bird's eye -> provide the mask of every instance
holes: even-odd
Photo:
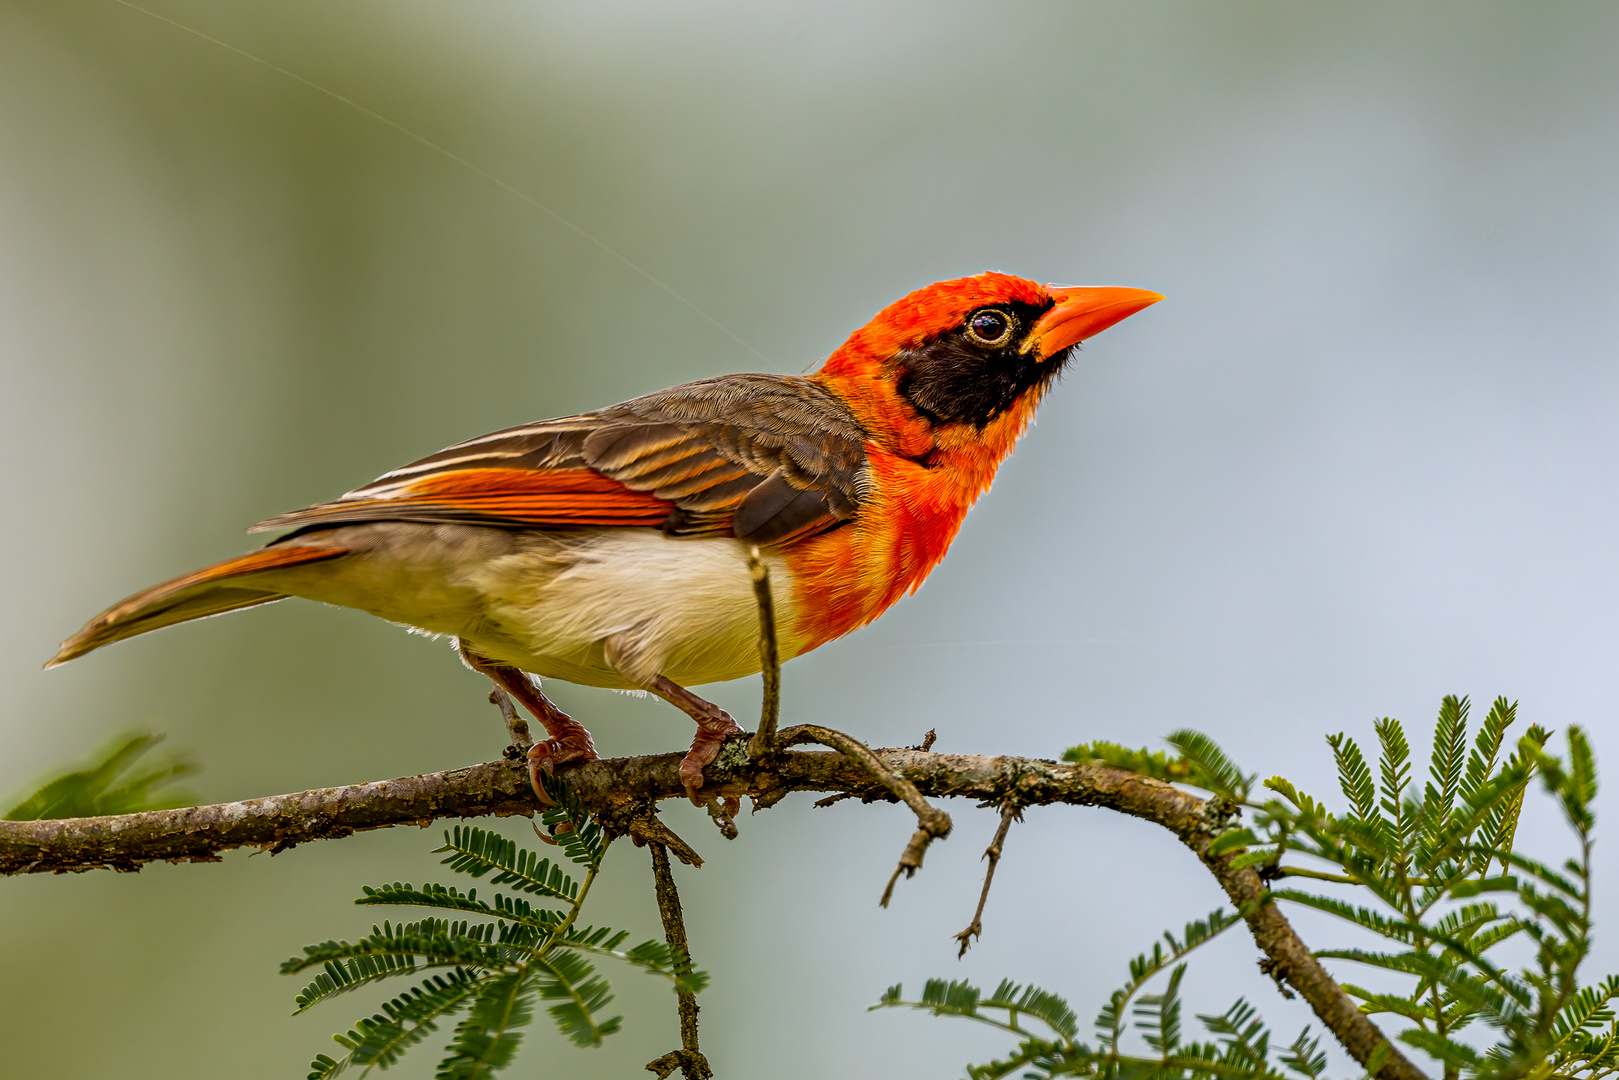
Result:
[[[1011,315],[998,309],[991,308],[978,311],[971,316],[966,323],[967,334],[978,344],[990,347],[998,347],[1006,344],[1010,339],[1014,330],[1014,320]]]

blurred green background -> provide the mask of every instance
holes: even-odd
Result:
[[[732,370],[803,370],[890,300],[926,282],[992,267],[1046,280],[1152,287],[1170,299],[1092,342],[927,587],[876,625],[788,667],[786,721],[824,721],[888,746],[939,730],[939,750],[1054,755],[1081,739],[1146,743],[1183,724],[1209,731],[1249,769],[1287,774],[1331,795],[1324,735],[1391,713],[1425,728],[1444,692],[1520,697],[1526,721],[1586,724],[1614,764],[1619,366],[1619,9],[1606,3],[876,3],[164,2],[157,11],[361,103],[499,176],[646,268],[757,348],[763,361],[575,232],[389,126],[250,59],[111,0],[0,0],[0,436],[8,465],[0,546],[0,793],[13,793],[132,725],[165,730],[205,766],[193,786],[210,802],[438,769],[491,758],[504,740],[481,683],[445,648],[354,612],[295,602],[142,638],[48,674],[37,667],[85,618],[138,587],[246,549],[243,525],[333,495],[454,440]],[[810,808],[804,797],[750,819],[727,845],[692,811],[669,816],[711,861],[682,877],[695,954],[716,980],[703,999],[704,1047],[724,1077],[944,1076],[1004,1045],[965,1025],[863,1008],[893,982],[941,975],[1034,980],[1066,993],[1087,1019],[1157,932],[1217,906],[1216,889],[1164,833],[1096,811],[1038,810],[1012,835],[980,945],[958,964],[950,936],[970,919],[993,813],[952,805],[959,828],[884,912],[874,902],[911,826],[893,807]],[[347,905],[362,882],[436,878],[436,830],[407,829],[210,865],[0,881],[0,1074],[23,1077],[293,1077],[376,999],[358,996],[298,1019],[276,964],[307,942],[363,932],[371,913]],[[677,1041],[671,1000],[649,979],[613,972],[627,1028],[601,1051],[577,1051],[538,1025],[514,1076],[630,1076]],[[553,684],[608,755],[677,749],[691,725],[663,704]],[[1245,992],[1288,1038],[1307,1019],[1250,966],[1251,944],[1228,935],[1187,981],[1192,1009],[1215,1012]],[[618,850],[591,920],[657,932],[643,852]],[[709,688],[747,724],[756,715],[757,681]],[[1598,887],[1611,916],[1619,875],[1609,859]],[[1525,827],[1554,842],[1558,823],[1540,814]],[[400,1073],[430,1076],[431,1051]]]

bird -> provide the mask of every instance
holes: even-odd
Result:
[[[324,503],[272,517],[248,531],[289,530],[260,549],[144,589],[107,609],[62,644],[47,669],[150,630],[295,597],[355,608],[419,631],[453,637],[463,661],[520,702],[546,729],[527,755],[537,793],[540,770],[598,757],[589,731],[543,694],[542,679],[654,694],[689,715],[698,728],[678,772],[691,800],[702,803],[703,770],[740,725],[689,687],[759,673],[759,615],[748,558],[755,549],[768,571],[782,660],[795,658],[868,624],[920,585],[945,556],[969,509],[985,491],[1081,342],[1163,298],[1138,288],[1047,285],[992,271],[927,285],[884,307],[809,375],[733,374],[687,383],[583,414],[522,424],[450,446]]]

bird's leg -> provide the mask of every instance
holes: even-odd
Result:
[[[462,643],[459,650],[463,659],[473,670],[483,673],[520,703],[544,726],[549,738],[535,743],[527,752],[532,785],[537,794],[544,798],[537,774],[540,769],[551,770],[555,765],[576,760],[595,761],[598,757],[588,730],[549,701],[526,672],[475,653]]]
[[[679,768],[681,779],[693,803],[703,805],[696,792],[704,783],[703,768],[715,760],[726,737],[744,731],[724,710],[659,674],[646,688],[683,711],[697,723],[698,729],[692,745]]]

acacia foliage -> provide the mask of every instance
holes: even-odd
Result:
[[[1470,740],[1468,699],[1445,697],[1434,730],[1427,777],[1414,778],[1409,740],[1397,719],[1377,721],[1375,770],[1357,742],[1343,733],[1328,737],[1346,807],[1336,812],[1279,775],[1262,783],[1269,798],[1207,736],[1184,730],[1169,737],[1172,754],[1091,742],[1068,751],[1069,761],[1096,761],[1211,792],[1249,816],[1216,839],[1210,852],[1257,870],[1273,886],[1263,902],[1295,904],[1330,914],[1354,929],[1358,942],[1316,951],[1317,957],[1377,971],[1398,990],[1371,990],[1344,980],[1343,986],[1387,1032],[1433,1060],[1446,1080],[1557,1077],[1601,1080],[1619,1070],[1619,1027],[1611,1004],[1619,993],[1619,976],[1583,983],[1580,970],[1592,947],[1591,861],[1597,776],[1589,740],[1578,726],[1568,729],[1566,757],[1548,753],[1549,731],[1533,725],[1509,749],[1506,733],[1516,720],[1516,705],[1498,697]],[[1073,1009],[1057,993],[1004,981],[989,995],[963,981],[930,980],[919,999],[907,999],[897,984],[872,1008],[911,1007],[990,1024],[1020,1040],[1006,1058],[966,1068],[971,1080],[1073,1076],[1186,1080],[1322,1080],[1328,1061],[1308,1028],[1283,1048],[1249,1004],[1241,998],[1222,1013],[1197,1014],[1208,1039],[1185,1037],[1180,992],[1187,954],[1240,921],[1236,913],[1217,911],[1131,961],[1129,979],[1100,1010],[1091,1040],[1082,1039]],[[1574,854],[1556,866],[1516,850],[1517,825],[1535,775],[1572,832]],[[1501,958],[1509,943],[1529,959],[1515,969]],[[1156,994],[1141,992],[1167,971]],[[1125,1043],[1131,1027],[1139,1045]]]
[[[447,914],[403,923],[383,922],[357,941],[329,941],[309,947],[282,965],[283,973],[320,972],[296,997],[297,1014],[338,996],[398,976],[430,972],[421,982],[334,1038],[344,1053],[316,1055],[308,1080],[326,1080],[352,1069],[388,1068],[451,1017],[461,1016],[435,1074],[438,1080],[479,1080],[511,1065],[538,1007],[542,1004],[562,1035],[579,1046],[595,1046],[621,1028],[622,1017],[602,1015],[614,998],[607,980],[597,973],[591,958],[611,957],[669,981],[676,993],[698,993],[709,979],[661,941],[650,940],[623,951],[630,932],[579,925],[578,919],[611,841],[561,786],[547,787],[556,806],[541,817],[563,855],[583,876],[577,883],[565,867],[486,829],[458,826],[446,833],[442,860],[451,870],[513,890],[487,897],[441,884],[365,886],[357,905],[432,908]]]
[[[2,814],[2,820],[25,821],[129,814],[187,806],[197,802],[194,794],[176,785],[180,780],[197,772],[197,766],[184,754],[169,754],[141,763],[142,758],[164,741],[165,735],[147,732],[131,732],[113,738],[94,757],[90,764],[67,770],[45,782]]]

